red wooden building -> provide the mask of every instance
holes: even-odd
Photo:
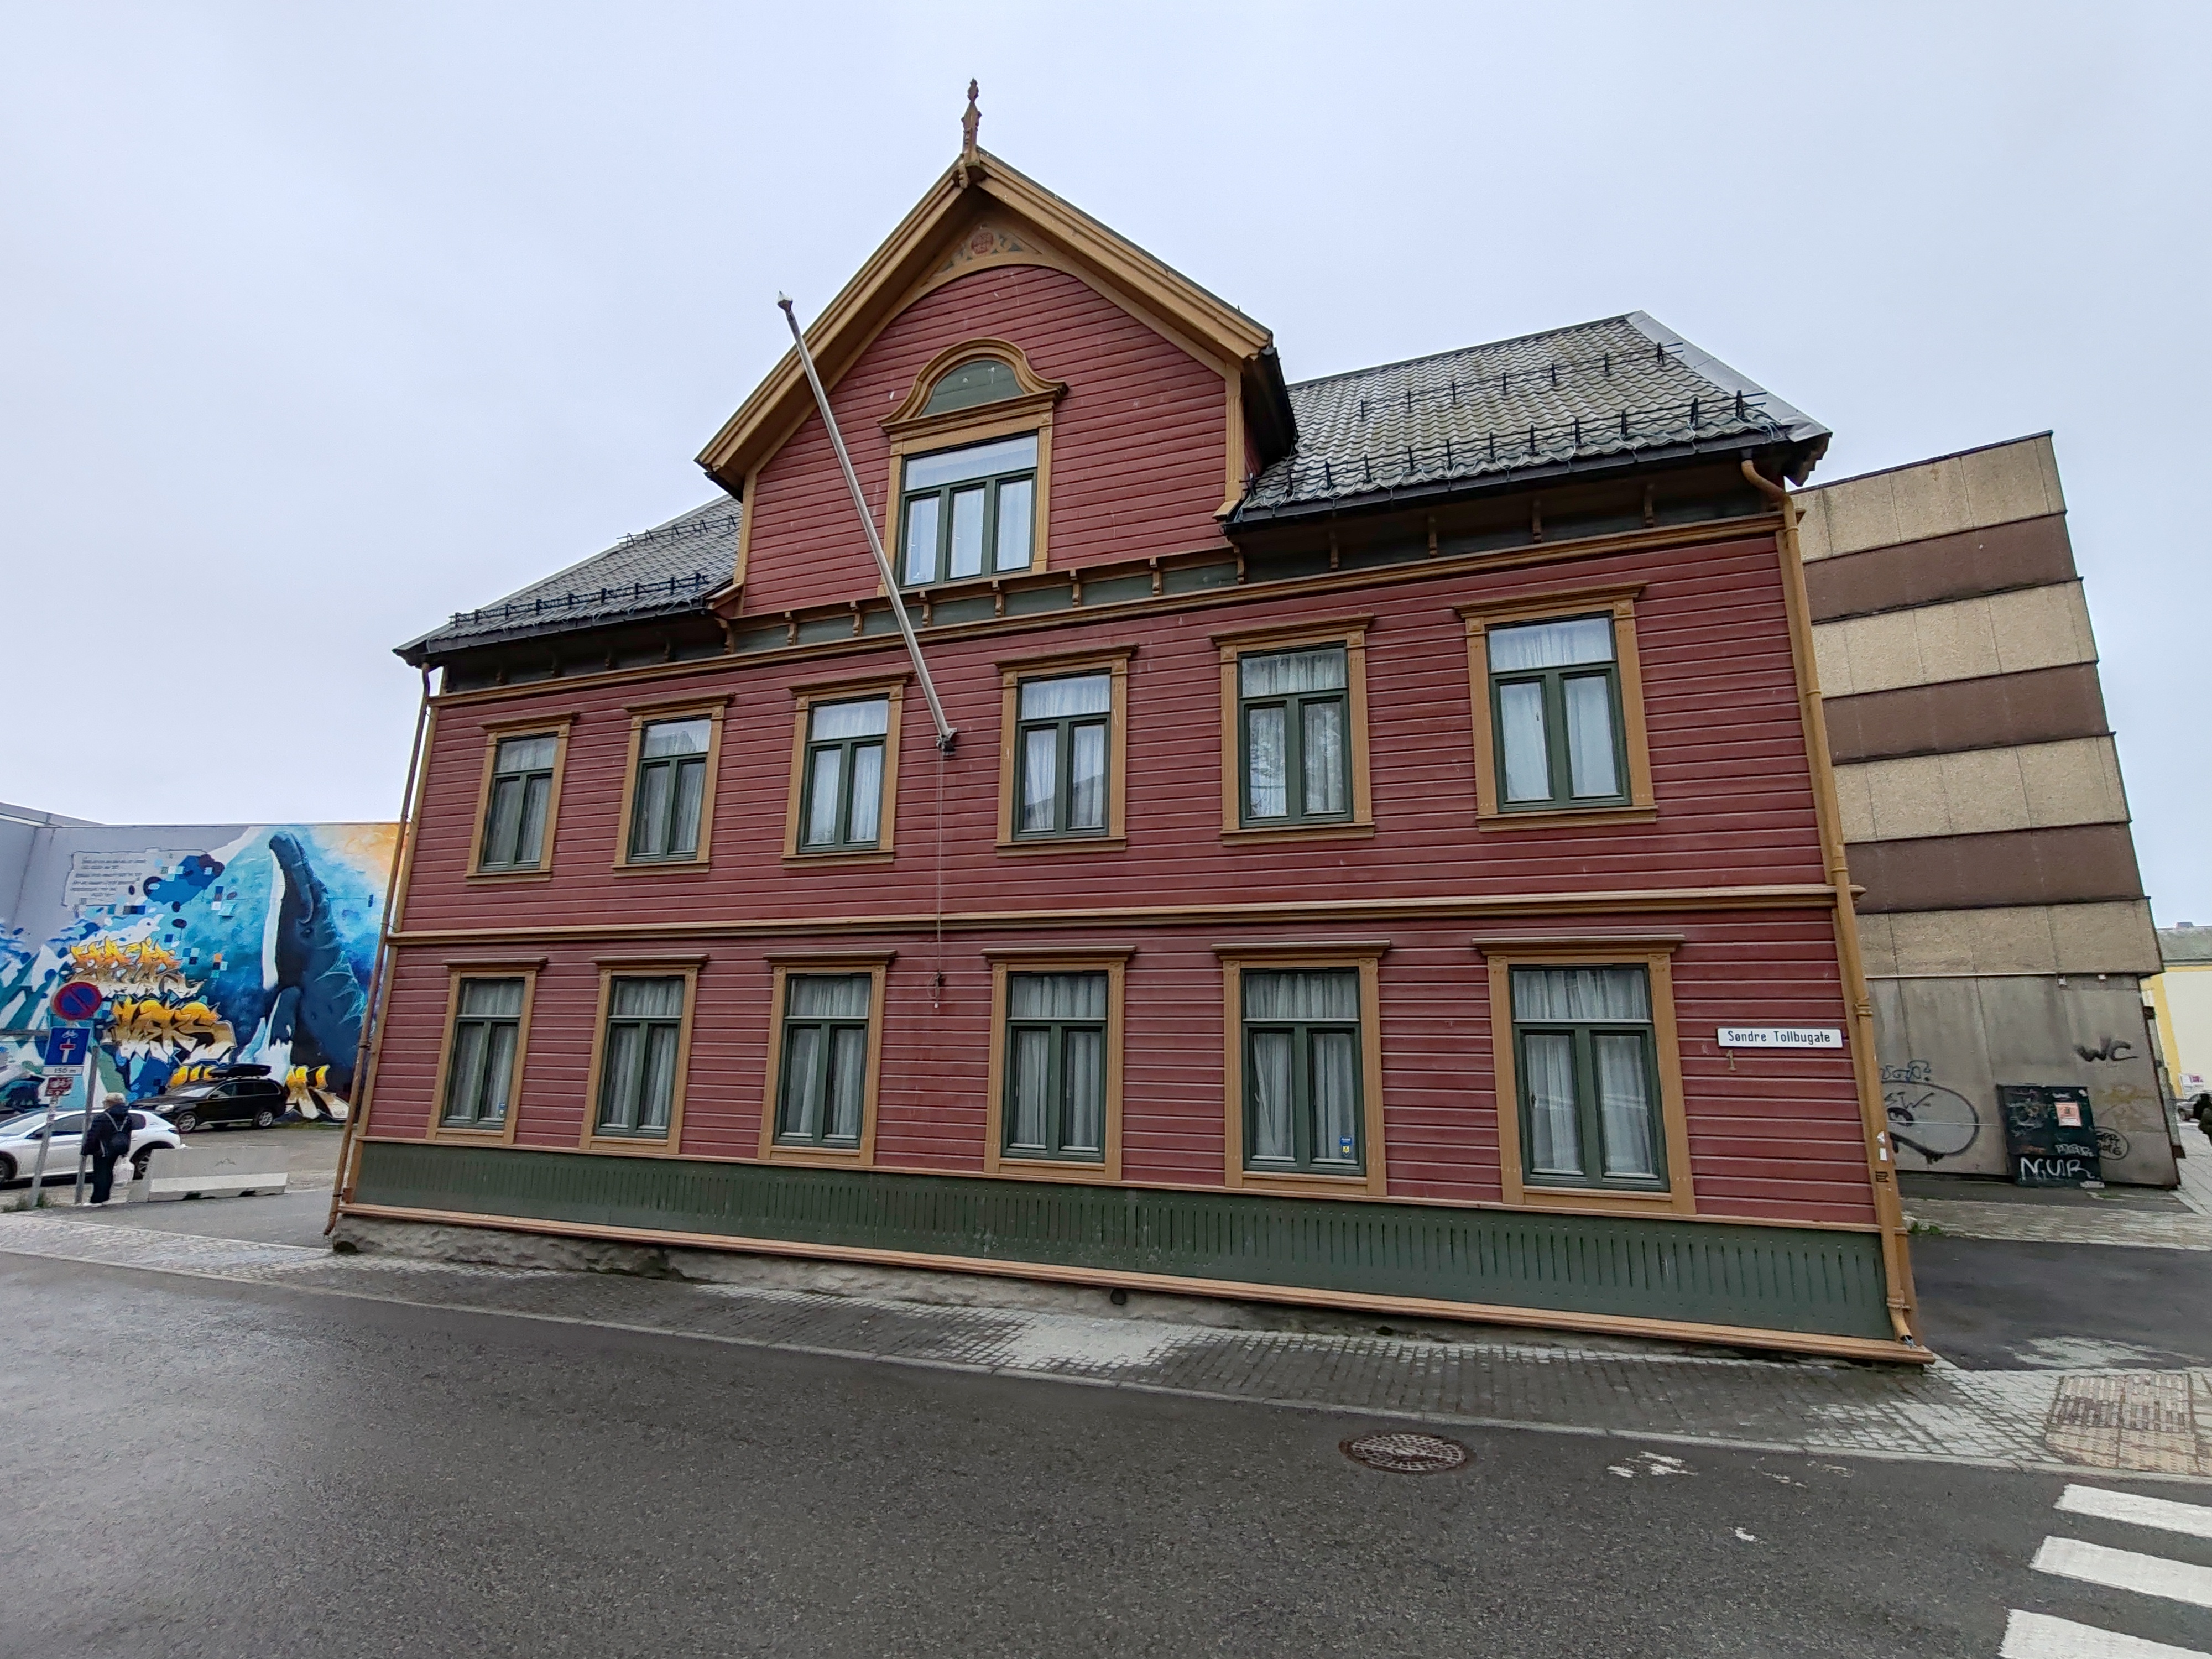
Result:
[[[796,355],[757,388],[701,455],[717,500],[402,647],[438,674],[383,975],[372,1071],[340,1196],[343,1215],[878,1262],[1906,1358],[1912,1312],[1784,477],[1801,480],[1826,447],[1826,429],[1641,313],[1287,386],[1266,329],[972,144],[817,320],[808,337],[957,740],[943,752]]]

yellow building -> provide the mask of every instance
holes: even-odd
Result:
[[[2176,1092],[2186,1111],[2190,1103],[2212,1091],[2212,927],[2185,924],[2157,930],[2164,971],[2148,983],[2162,1048]]]

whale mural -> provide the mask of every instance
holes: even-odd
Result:
[[[107,998],[94,1030],[99,1087],[143,1100],[211,1065],[257,1062],[286,1081],[290,1106],[306,1118],[341,1119],[347,1114],[397,825],[384,823],[129,829],[51,823],[23,854],[17,915],[0,920],[0,1103],[27,1105],[40,1072],[37,1047],[53,990],[70,978],[93,981]]]

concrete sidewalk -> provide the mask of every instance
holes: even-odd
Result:
[[[305,1292],[594,1326],[891,1364],[969,1371],[1465,1426],[1504,1426],[1774,1451],[1864,1455],[2051,1472],[2094,1468],[2212,1482],[2212,1367],[2166,1370],[1966,1370],[1942,1363],[1921,1370],[1825,1361],[1791,1362],[1515,1341],[1218,1329],[1131,1316],[1000,1308],[927,1306],[879,1297],[416,1260],[107,1225],[48,1214],[0,1217],[0,1251]]]
[[[2102,1195],[2069,1189],[2008,1189],[1989,1182],[1993,1196],[1932,1196],[1921,1190],[1904,1194],[1906,1218],[1916,1226],[1953,1237],[2054,1243],[2098,1244],[2212,1252],[2212,1142],[2192,1124],[2184,1124],[2180,1187],[2169,1194],[2115,1188]],[[1977,1194],[1984,1184],[1960,1182],[1961,1194]]]

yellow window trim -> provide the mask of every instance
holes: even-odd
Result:
[[[1635,613],[1644,583],[1555,591],[1458,607],[1467,631],[1474,750],[1478,828],[1486,830],[1551,828],[1569,829],[1655,821],[1657,814],[1652,781]],[[1492,628],[1593,614],[1606,614],[1612,619],[1629,778],[1629,800],[1619,805],[1506,811],[1502,801],[1498,779],[1498,745],[1491,702],[1487,632]]]
[[[794,722],[783,860],[789,866],[888,863],[893,854],[896,813],[898,758],[902,744],[903,696],[909,674],[790,688],[795,702]],[[814,852],[803,851],[799,843],[810,712],[817,704],[862,700],[876,696],[888,698],[878,841],[873,848]]]
[[[586,1095],[586,1110],[579,1140],[580,1150],[634,1156],[674,1157],[680,1150],[689,1057],[697,1000],[697,981],[706,958],[701,956],[600,959],[599,991]],[[684,984],[676,1070],[672,1093],[669,1126],[665,1138],[599,1134],[597,1125],[613,981],[619,977],[682,977]]]
[[[1545,940],[1478,939],[1488,967],[1492,1059],[1502,1195],[1508,1206],[1591,1213],[1695,1215],[1696,1210],[1671,968],[1679,938],[1591,938]],[[1648,975],[1668,1185],[1665,1191],[1638,1193],[1576,1187],[1548,1187],[1524,1180],[1510,972],[1514,967],[1643,966]]]
[[[873,1168],[877,1128],[887,969],[896,952],[821,954],[791,952],[768,956],[772,970],[765,1090],[758,1137],[758,1157],[765,1162],[843,1168]],[[775,1138],[783,1069],[787,979],[792,975],[864,974],[871,980],[861,1133],[858,1148],[848,1150],[779,1145]]]
[[[482,727],[486,746],[471,834],[465,878],[471,883],[503,883],[550,880],[553,872],[566,760],[571,729],[578,718],[573,712],[556,714],[487,721]],[[554,736],[556,744],[547,805],[544,840],[540,863],[527,869],[483,869],[482,863],[487,817],[499,745],[503,739],[533,735]]]
[[[1388,1162],[1382,1091],[1382,1040],[1379,1006],[1379,962],[1389,945],[1381,941],[1326,944],[1262,941],[1213,946],[1223,971],[1224,1085],[1224,1185],[1232,1190],[1303,1196],[1388,1195]],[[1366,1169],[1362,1176],[1255,1172],[1244,1169],[1244,1084],[1242,978],[1248,966],[1268,969],[1356,969],[1358,974],[1364,1136]]]
[[[1001,680],[1000,744],[996,844],[999,852],[1020,854],[1077,853],[1122,848],[1127,843],[1127,664],[1139,647],[1128,645],[1089,652],[1012,659],[997,664]],[[1109,796],[1105,833],[1018,838],[1012,831],[1017,810],[1019,686],[1024,680],[1100,672],[1109,673]]]
[[[712,835],[724,718],[731,696],[723,694],[691,700],[633,705],[625,709],[631,720],[617,832],[615,872],[624,874],[665,873],[702,870],[710,867]],[[706,717],[711,723],[701,805],[697,852],[689,859],[633,860],[630,855],[633,812],[643,731],[648,724]]]
[[[481,1145],[512,1145],[515,1135],[528,1054],[530,1027],[537,976],[546,963],[544,957],[513,961],[449,962],[447,997],[434,1086],[424,1138],[430,1140]],[[501,1126],[494,1131],[443,1123],[461,986],[465,980],[523,979],[522,1006],[519,1015],[514,1074],[509,1082],[507,1110]]]
[[[1221,699],[1222,837],[1231,842],[1345,837],[1373,834],[1373,822],[1366,682],[1366,638],[1373,617],[1361,616],[1322,622],[1216,634],[1209,638],[1218,652]],[[1242,655],[1340,642],[1347,655],[1348,739],[1351,745],[1352,817],[1348,820],[1318,824],[1248,825],[1241,822],[1242,777],[1238,659]]]

